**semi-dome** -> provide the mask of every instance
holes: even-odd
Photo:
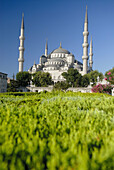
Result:
[[[52,58],[48,61],[63,61],[63,59],[59,58]]]
[[[52,58],[47,62],[45,64],[46,66],[50,65],[48,66],[52,65],[51,66],[55,65],[59,65],[57,66],[65,64],[64,63],[64,61],[60,58]]]

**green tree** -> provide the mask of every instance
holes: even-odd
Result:
[[[56,82],[54,85],[54,89],[59,90],[65,90],[69,88],[70,87],[68,83],[65,81],[58,82],[60,81]]]
[[[90,84],[90,80],[87,74],[83,76],[82,75],[81,84],[82,87],[86,87]]]
[[[90,81],[90,82],[94,83],[91,85],[96,85],[96,83],[99,76],[99,81],[102,81],[104,77],[102,73],[97,71],[97,70],[93,71],[92,71],[89,73],[87,75]]]
[[[78,87],[81,86],[81,80],[82,76],[81,75],[78,71],[79,70],[71,68],[66,72],[62,73],[62,75],[66,80],[66,82],[70,85],[74,87]]]
[[[18,83],[19,88],[20,86],[25,87],[28,85],[29,85],[31,78],[31,74],[29,72],[23,71],[25,72],[21,72],[17,73],[16,78],[16,79]]]
[[[32,79],[33,83],[34,84],[36,85],[34,86],[41,87],[45,87],[49,85],[52,85],[53,83],[51,75],[48,73],[42,72],[40,71],[38,72],[33,75],[33,81]]]
[[[16,80],[11,80],[10,83],[7,84],[7,92],[17,92],[18,84]]]
[[[114,66],[113,68],[107,71],[106,70],[105,76],[107,77],[104,79],[108,81],[112,84],[114,84]]]

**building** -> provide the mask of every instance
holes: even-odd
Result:
[[[113,86],[112,92],[112,96],[114,96],[114,88]]]
[[[85,19],[84,26],[84,30],[83,34],[84,40],[82,45],[83,49],[83,55],[82,57],[83,63],[80,62],[76,60],[75,56],[70,52],[62,47],[61,42],[59,47],[60,48],[58,48],[54,50],[49,54],[48,53],[48,45],[46,41],[45,54],[40,57],[40,61],[37,65],[34,61],[34,65],[30,67],[29,72],[30,73],[32,74],[39,71],[48,72],[49,72],[52,77],[52,80],[55,82],[60,81],[64,81],[64,79],[62,75],[63,72],[67,72],[69,68],[73,68],[78,70],[83,76],[92,70],[93,62],[92,42],[92,38],[91,37],[90,48],[90,52],[88,57],[88,45],[89,47],[88,40],[88,34],[89,36],[88,27],[88,21],[87,6],[86,9]],[[24,17],[22,17],[21,32],[21,34],[19,38],[20,39],[19,56],[19,60],[18,58],[19,64],[19,72],[21,72],[23,71],[24,55],[24,39],[25,41],[24,32]],[[88,63],[88,58],[89,60],[89,66]]]
[[[0,93],[7,92],[7,74],[0,72]]]

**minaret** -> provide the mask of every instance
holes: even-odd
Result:
[[[23,13],[22,17],[21,30],[19,40],[20,38],[20,43],[19,52],[19,56],[18,60],[19,64],[19,72],[23,72],[23,68],[24,56],[24,49],[25,51],[24,46],[24,39],[25,41],[24,32],[24,15]]]
[[[93,62],[92,55],[93,57],[93,53],[92,40],[92,36],[91,38],[90,46],[90,50],[89,57],[90,55],[89,62],[90,70],[92,70]]]
[[[83,75],[86,74],[87,74],[88,64],[88,45],[89,47],[88,40],[88,34],[89,36],[88,27],[88,22],[87,9],[87,5],[86,8],[86,13],[85,17],[84,30],[83,34],[84,38],[84,43],[82,44],[83,48],[83,57],[82,55],[83,63]]]
[[[48,55],[48,47],[47,40],[46,40],[45,53],[46,58]]]

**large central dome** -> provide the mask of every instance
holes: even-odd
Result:
[[[54,50],[52,53],[59,53],[70,54],[70,52],[68,50],[64,49],[61,47],[61,43],[60,42],[60,47]]]

